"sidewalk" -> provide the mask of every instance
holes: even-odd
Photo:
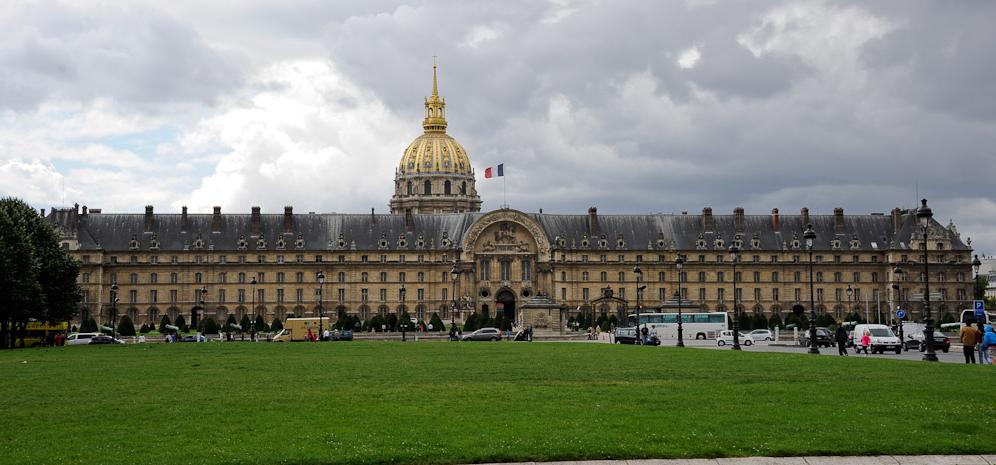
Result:
[[[551,462],[523,462],[515,464],[501,464],[505,465],[770,465],[907,465],[996,465],[996,455],[922,455],[920,456],[821,456],[799,457],[759,457],[704,459],[685,459],[665,460],[661,459],[629,460],[575,461]]]

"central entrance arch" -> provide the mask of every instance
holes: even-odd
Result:
[[[502,289],[496,296],[497,307],[496,312],[501,312],[502,320],[502,330],[511,330],[516,317],[515,308],[516,302],[515,297],[515,293],[508,289]]]

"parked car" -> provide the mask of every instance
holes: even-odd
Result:
[[[618,344],[635,344],[637,340],[636,337],[636,331],[635,327],[631,327],[627,328],[623,327],[615,328],[614,338],[614,342]]]
[[[502,338],[502,334],[500,330],[492,327],[493,328],[481,328],[463,337],[463,341],[497,341]]]
[[[835,347],[836,344],[833,333],[827,327],[816,327],[816,337],[817,347]],[[803,347],[810,347],[810,331],[807,329],[800,334],[799,345]]]
[[[906,339],[903,344],[908,351],[914,349],[924,353],[926,351],[925,336],[924,331],[920,331],[906,336]],[[945,353],[949,352],[951,344],[951,340],[941,332],[935,330],[933,334],[934,343],[933,346],[935,350],[940,350]]]
[[[90,338],[88,344],[123,344],[124,342],[120,340],[114,338],[110,336],[104,335],[100,335],[94,336]]]
[[[854,326],[853,339],[859,346],[861,338],[865,331],[869,331],[871,339],[869,349],[872,353],[883,353],[886,351],[893,351],[897,354],[900,354],[902,350],[902,343],[899,339],[888,326],[879,324],[859,324]]]
[[[342,330],[340,331],[333,331],[330,337],[332,341],[353,341],[353,330]]]
[[[101,335],[101,333],[72,333],[67,337],[66,341],[66,345],[82,345],[89,344],[91,338]]]
[[[747,334],[751,336],[753,340],[758,341],[773,341],[775,336],[773,332],[769,330],[765,329],[756,329]]]
[[[717,335],[716,340],[718,346],[723,346],[727,344],[733,344],[734,341],[733,332],[732,330],[723,330]],[[753,345],[754,339],[750,335],[746,335],[742,333],[739,333],[739,341],[741,345],[749,346]]]

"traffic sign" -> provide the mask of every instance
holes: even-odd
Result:
[[[896,312],[897,318],[899,318],[901,321],[906,316],[906,312],[904,310],[900,309]]]
[[[985,310],[985,304],[984,300],[974,300],[974,308],[976,312]]]

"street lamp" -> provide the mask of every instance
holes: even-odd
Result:
[[[116,282],[111,285],[110,289],[111,317],[111,334],[112,338],[116,337],[116,304],[119,300],[117,296],[118,292],[118,286]]]
[[[644,286],[641,286],[643,274],[642,270],[637,264],[633,269],[633,273],[635,274],[637,283],[636,296],[636,303],[637,333],[636,335],[641,344],[643,343],[642,334],[640,330],[641,293]]]
[[[917,209],[916,216],[919,221],[922,235],[923,260],[924,268],[924,302],[925,324],[924,332],[926,348],[926,352],[921,359],[927,361],[938,361],[934,348],[933,331],[933,319],[931,315],[930,300],[929,281],[928,252],[927,243],[929,228],[932,218],[932,211],[927,205],[927,199],[921,199],[921,206]]]
[[[901,267],[897,265],[893,270],[893,275],[895,279],[895,283],[892,285],[895,295],[897,310],[902,309],[901,295],[900,290],[900,278],[902,275],[903,271]],[[903,318],[899,318],[898,332],[902,350],[906,350],[906,346],[903,332],[904,332]]]
[[[455,325],[455,313],[457,312],[456,285],[458,278],[459,280],[460,272],[456,262],[454,264],[450,272],[451,282],[451,325]]]
[[[250,325],[250,340],[255,343],[256,340],[255,332],[256,310],[256,305],[255,301],[256,297],[256,287],[257,282],[256,277],[252,277],[250,282],[251,286],[252,293],[251,302],[252,305],[251,314],[252,315]]]
[[[846,292],[848,300],[848,303],[847,312],[849,316],[852,312],[851,301],[854,290],[852,288],[850,284],[849,284],[846,290]],[[867,313],[866,311],[866,315],[867,317]]]
[[[322,271],[318,271],[316,275],[317,280],[319,285],[318,290],[318,300],[319,322],[319,336],[320,340],[324,340],[324,329],[323,322],[324,318],[323,305],[323,287],[325,280],[325,276]]]
[[[974,297],[975,288],[977,287],[979,270],[982,264],[978,256],[979,255],[975,255],[972,263],[973,271],[973,284],[972,288],[973,296]],[[983,335],[985,333],[984,328],[985,323],[984,318],[976,320],[977,328]],[[984,349],[980,343],[979,347],[980,351]]]
[[[399,291],[401,303],[401,308],[399,312],[399,323],[401,327],[402,331],[403,338],[403,342],[406,342],[406,337],[407,321],[401,321],[401,317],[405,315],[401,312],[405,310],[405,300],[406,290],[403,284]]]
[[[739,343],[739,312],[737,294],[737,284],[736,265],[739,259],[740,248],[734,243],[729,248],[730,260],[731,258],[733,273],[733,304],[734,308],[733,331],[733,339],[734,341],[732,349],[737,351],[742,350]]]
[[[803,236],[809,257],[809,276],[810,298],[810,347],[808,352],[811,354],[819,354],[816,331],[816,317],[814,291],[813,268],[813,250],[815,243],[816,234],[811,223],[806,226]]]
[[[206,313],[206,308],[205,306],[206,302],[206,298],[208,291],[205,285],[200,290],[200,295],[199,304],[201,308],[202,313]],[[197,329],[197,321],[196,312],[193,313],[192,318],[191,325]]]
[[[678,288],[675,294],[678,300],[678,338],[677,347],[684,347],[683,336],[682,297],[681,293],[682,281],[682,275],[681,270],[685,261],[685,256],[679,254],[675,260],[675,265],[678,275]]]

